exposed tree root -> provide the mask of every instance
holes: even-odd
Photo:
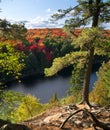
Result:
[[[90,116],[93,121],[93,125],[96,130],[96,127],[99,127],[103,129],[104,130],[110,130],[110,123],[104,123],[98,120],[93,113],[88,110],[84,108],[85,109],[79,109],[72,114],[61,124],[60,129],[62,129],[67,121],[73,116],[78,113],[82,111],[84,113],[86,113],[86,115]]]
[[[76,111],[72,114],[61,124],[60,128],[62,129],[67,121],[73,116],[81,111],[83,111],[83,109],[80,109]]]
[[[92,113],[87,110],[86,109],[87,112],[91,117],[94,123],[94,127],[99,127],[105,130],[110,130],[110,123],[104,123],[98,120],[93,113]]]
[[[89,108],[93,107],[90,103],[82,100],[79,104],[79,105],[83,105],[87,107],[85,108],[91,109]]]

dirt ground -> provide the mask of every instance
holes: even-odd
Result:
[[[62,129],[65,130],[96,130],[94,129],[101,130],[105,130],[99,127],[95,127],[95,123],[93,119],[92,119],[88,113],[84,113],[87,112],[84,110],[86,110],[94,114],[96,118],[100,121],[104,123],[110,123],[110,106],[106,107],[94,107],[90,109],[86,108],[86,106],[82,105],[69,105],[67,106],[59,107],[55,107],[50,110],[47,111],[43,113],[38,116],[32,118],[21,123],[27,126],[32,130],[61,130],[61,126],[68,117],[74,113],[76,112],[78,113],[74,114],[71,118],[70,117],[64,125]]]

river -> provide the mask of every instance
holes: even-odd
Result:
[[[61,98],[67,95],[66,94],[67,90],[71,87],[70,86],[69,82],[71,77],[69,76],[63,77],[65,76],[55,76],[57,77],[49,78],[42,78],[32,77],[28,79],[23,80],[21,83],[13,82],[9,84],[8,85],[7,90],[13,90],[17,92],[23,92],[25,94],[30,94],[38,98],[39,98],[42,103],[47,103],[50,99],[52,97],[53,93],[57,93],[58,98]],[[97,77],[94,71],[91,76],[90,91],[92,90],[92,87],[94,83],[97,79]]]

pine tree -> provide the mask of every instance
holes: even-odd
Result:
[[[51,69],[45,69],[45,73],[48,75],[50,72],[51,74],[49,75],[52,75],[51,71],[53,67],[55,72],[52,74],[54,74],[62,68],[68,65],[77,61],[78,62],[79,57],[81,61],[79,61],[81,64],[85,62],[86,62],[86,70],[84,80],[83,88],[82,99],[81,103],[82,103],[86,104],[90,106],[89,99],[89,90],[90,78],[92,67],[94,55],[96,53],[100,54],[103,52],[103,55],[107,54],[108,51],[106,49],[108,48],[110,41],[103,42],[105,41],[103,39],[102,41],[100,30],[99,28],[101,23],[105,23],[110,21],[110,1],[98,0],[77,0],[78,4],[77,6],[69,8],[65,10],[59,9],[57,14],[55,14],[52,16],[53,20],[57,20],[62,18],[70,14],[72,18],[69,18],[71,19],[65,21],[65,27],[72,35],[76,37],[76,40],[73,39],[73,43],[80,46],[81,50],[78,55],[75,54],[76,52],[71,55],[74,55],[72,62],[71,60],[70,61],[66,59],[63,63],[62,60],[65,57],[59,59],[55,59],[54,61]],[[78,37],[74,30],[76,26],[77,27],[81,27],[87,25],[90,21],[91,23],[91,27],[88,29],[84,29],[81,34],[82,35]],[[62,64],[61,68],[58,66],[55,68],[54,69],[57,60],[61,61],[57,63],[57,65]],[[81,59],[80,54],[84,54],[81,56],[86,56]],[[69,60],[70,58],[71,59],[70,54],[68,54]],[[100,51],[101,49],[105,50],[104,51]],[[108,43],[106,45],[102,43]],[[84,55],[85,51],[87,55]],[[99,44],[99,39],[101,39],[100,42]],[[105,48],[101,48],[104,46]],[[86,61],[85,59],[86,57]]]

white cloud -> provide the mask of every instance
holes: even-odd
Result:
[[[10,19],[6,19],[12,23],[17,22],[18,23],[19,22],[23,22],[24,23],[26,28],[28,29],[41,28],[59,28],[63,27],[64,23],[64,20],[56,21],[51,21],[50,22],[49,17],[46,17],[44,18],[40,16],[37,17],[33,19],[27,20],[21,20],[19,21],[15,20],[17,21]],[[110,23],[105,23],[100,26],[105,28],[103,29],[110,29]],[[91,24],[87,26],[87,27],[91,27]]]
[[[49,8],[45,11],[48,12],[50,13],[52,10]]]
[[[63,26],[63,23],[59,22],[54,21],[56,22],[54,22],[49,20],[48,18],[36,17],[35,19],[29,20],[25,22],[26,29],[27,27],[28,29],[35,28],[59,28]]]
[[[17,21],[19,20],[8,19],[6,19],[12,23],[16,23],[23,22],[24,23],[26,28],[28,29],[41,28],[59,28],[63,27],[64,23],[63,25],[63,20],[62,22],[60,21],[51,21],[50,22],[49,17],[46,17],[44,18],[40,16],[37,17],[33,19],[27,20],[21,20]]]
[[[103,26],[101,27],[104,27],[106,29],[110,29],[110,23],[105,23],[101,25]]]

